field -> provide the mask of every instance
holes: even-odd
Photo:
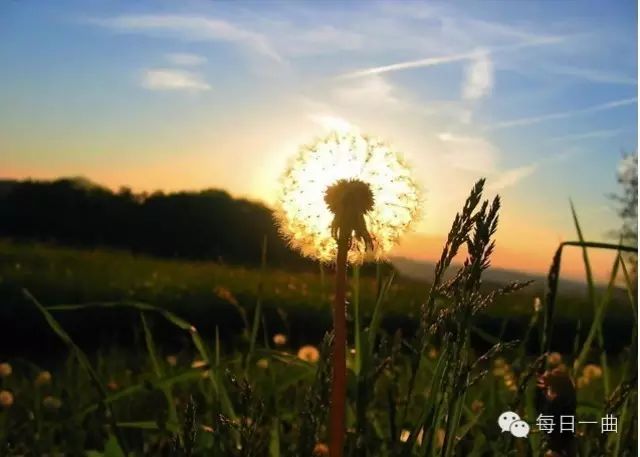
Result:
[[[164,260],[105,249],[86,250],[5,240],[0,243],[0,320],[1,324],[0,387],[6,393],[0,413],[0,441],[4,455],[200,455],[277,456],[326,455],[326,418],[329,369],[327,362],[332,271],[325,267],[313,272],[293,272],[268,268],[268,249],[262,267],[251,268],[213,263]],[[533,284],[498,297],[472,317],[466,330],[451,328],[428,340],[419,354],[412,342],[420,337],[421,304],[429,300],[432,284],[393,276],[387,268],[369,273],[351,270],[349,300],[350,329],[347,455],[538,455],[548,446],[545,434],[534,427],[541,407],[559,408],[546,394],[566,395],[540,368],[567,367],[576,386],[575,417],[599,424],[578,426],[578,438],[571,446],[582,455],[633,455],[636,444],[635,347],[629,346],[636,333],[634,292],[615,286],[584,288],[584,294],[561,293],[554,299],[555,313],[548,313],[544,284]],[[518,411],[532,426],[528,441],[519,440],[499,430],[496,417],[508,410]],[[601,433],[599,420],[607,414],[618,416],[618,433]],[[485,297],[500,289],[498,284],[477,284]],[[446,426],[450,414],[458,415],[455,429]],[[619,256],[617,285],[625,284]],[[467,381],[463,384],[449,373],[457,371]],[[466,335],[460,345],[450,335]],[[446,312],[433,322],[448,322]]]

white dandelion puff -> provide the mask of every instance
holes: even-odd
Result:
[[[281,232],[293,248],[305,256],[325,262],[335,262],[338,246],[336,230],[340,224],[341,213],[332,207],[331,190],[343,197],[347,194],[335,188],[349,189],[359,204],[360,217],[365,226],[354,221],[352,238],[347,259],[351,263],[361,263],[365,258],[366,250],[377,260],[383,258],[416,219],[419,212],[420,194],[418,187],[400,154],[379,140],[350,132],[333,132],[311,145],[302,147],[290,163],[282,177],[276,215]]]

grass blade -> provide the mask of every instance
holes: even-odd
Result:
[[[157,354],[155,343],[145,317],[144,312],[140,312],[140,316],[145,336],[145,341],[148,353],[157,379],[162,379],[165,375],[162,365]],[[167,401],[167,406],[169,414],[169,422],[172,424],[178,424],[178,416],[170,386],[163,386],[161,389]]]
[[[51,306],[45,309],[51,311],[71,311],[95,308],[105,308],[109,309],[126,308],[157,313],[162,316],[177,327],[189,333],[193,343],[198,351],[200,356],[209,367],[210,374],[209,378],[222,405],[223,412],[232,419],[236,419],[236,414],[228,394],[218,370],[213,370],[209,353],[203,340],[195,326],[171,312],[164,309],[140,302],[98,302],[83,304]]]
[[[109,404],[105,401],[108,395],[105,387],[94,369],[85,353],[76,345],[68,334],[55,318],[51,314],[28,290],[23,289],[23,293],[26,298],[33,303],[43,316],[49,326],[65,344],[73,355],[75,356],[79,363],[89,376],[101,399],[109,413],[108,419],[118,442],[119,447],[127,454],[126,450],[128,449],[124,438],[115,420],[115,416],[113,410]]]

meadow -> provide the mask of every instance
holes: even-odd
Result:
[[[6,240],[0,242],[0,342],[0,455],[139,456],[328,456],[326,420],[328,409],[331,281],[332,269],[318,266],[317,272],[297,272],[269,267],[269,246],[263,245],[262,265],[253,268],[202,261],[163,260],[106,249],[81,249]],[[482,272],[488,268],[494,234],[491,212],[479,205],[480,187],[474,206],[472,195],[454,223],[431,283],[400,277],[389,268],[350,271],[347,429],[346,456],[635,455],[637,440],[637,315],[631,265],[625,254],[617,254],[609,283],[599,288],[587,274],[583,294],[565,293],[558,286],[561,257],[552,258],[547,284],[518,283],[503,285],[482,282]],[[573,414],[579,421],[595,421],[596,425],[578,425],[575,437],[540,431],[535,419],[541,414]],[[496,420],[503,411],[515,411],[532,426],[527,440],[500,431]],[[576,217],[577,245],[564,248],[583,249],[587,273],[589,268],[588,250]],[[617,432],[601,432],[600,420],[610,414],[617,418]],[[455,264],[456,254],[466,245],[467,263]]]

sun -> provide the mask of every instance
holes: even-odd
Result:
[[[408,230],[419,214],[420,202],[420,191],[401,155],[381,140],[351,132],[335,131],[310,145],[303,146],[291,160],[282,177],[277,203],[276,217],[281,232],[293,248],[305,256],[325,262],[335,261],[337,250],[337,242],[332,227],[336,215],[330,209],[325,197],[330,189],[340,182],[361,182],[371,191],[372,203],[364,213],[364,219],[371,243],[361,237],[354,236],[348,255],[349,263],[361,263],[368,254],[377,260],[383,258],[398,241],[401,235]]]

